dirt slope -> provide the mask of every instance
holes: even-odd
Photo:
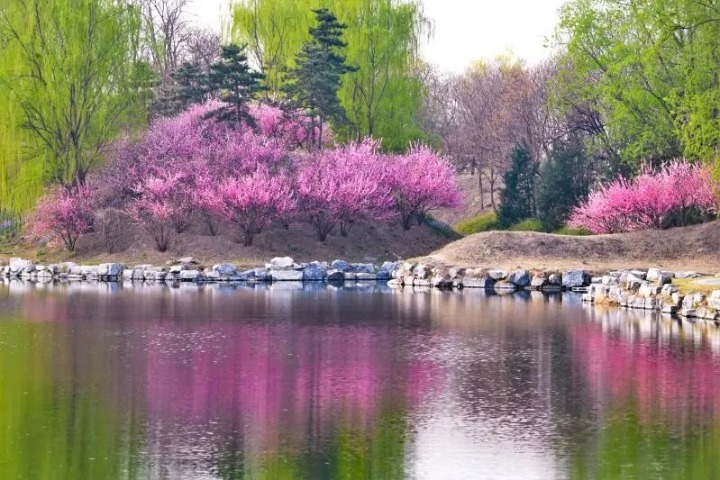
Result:
[[[527,232],[489,232],[472,235],[452,243],[432,253],[422,260],[432,263],[490,268],[494,267],[511,268],[550,269],[581,268],[593,271],[634,267],[643,268],[654,266],[677,270],[691,270],[711,274],[720,273],[720,221],[701,225],[660,231],[633,232],[625,234],[576,237]]]

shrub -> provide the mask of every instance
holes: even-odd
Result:
[[[58,186],[53,186],[39,201],[35,210],[28,220],[28,237],[44,241],[50,244],[62,244],[69,251],[73,252],[80,235],[90,232],[93,226],[93,210],[91,190],[86,186],[80,186],[71,190]]]
[[[574,209],[567,226],[574,228],[585,228],[596,234],[625,232],[639,230],[668,228],[674,226],[684,226],[707,218],[718,212],[718,202],[714,192],[716,187],[708,169],[700,165],[676,160],[658,171],[644,169],[638,177],[632,180],[619,179],[591,193],[587,201]]]
[[[469,235],[481,232],[496,230],[500,229],[497,219],[497,215],[493,212],[487,212],[479,215],[471,219],[460,222],[456,225],[455,230],[464,235]]]
[[[531,218],[520,221],[512,226],[507,230],[514,231],[542,232],[547,231],[541,220],[535,218]]]
[[[578,229],[567,227],[562,227],[557,230],[554,233],[558,235],[573,236],[585,236],[592,235],[592,232],[586,229]]]

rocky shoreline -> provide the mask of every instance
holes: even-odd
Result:
[[[242,270],[229,263],[216,264],[211,267],[202,266],[190,256],[162,266],[146,265],[129,266],[118,263],[106,263],[98,265],[80,265],[70,262],[48,265],[36,264],[28,259],[12,258],[7,265],[0,266],[0,278],[25,280],[43,283],[58,281],[180,283],[199,284],[203,283],[314,282],[336,283],[349,282],[385,282],[392,288],[481,289],[501,294],[522,291],[537,291],[549,293],[567,291],[583,292],[582,301],[597,305],[656,311],[664,314],[715,321],[720,320],[720,288],[709,295],[698,293],[683,295],[673,282],[674,278],[692,278],[701,276],[694,272],[673,272],[650,268],[646,270],[613,271],[601,276],[592,276],[584,270],[570,270],[562,272],[532,272],[528,270],[476,269],[456,267],[440,267],[408,262],[386,262],[379,266],[372,263],[351,263],[344,261],[297,263],[290,257],[276,257],[261,267]]]

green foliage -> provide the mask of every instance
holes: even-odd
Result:
[[[339,23],[334,15],[326,9],[313,10],[316,16],[317,25],[310,28],[311,40],[303,44],[301,51],[297,54],[294,69],[289,72],[285,89],[293,108],[300,108],[307,112],[312,120],[321,129],[318,136],[319,147],[322,143],[322,129],[326,120],[331,120],[336,127],[346,122],[346,114],[339,101],[338,95],[343,75],[356,70],[346,65],[346,58],[341,52],[347,45],[342,39],[346,25]]]
[[[482,232],[501,229],[494,212],[487,212],[479,215],[471,219],[460,222],[454,227],[456,231],[464,235],[469,235]]]
[[[588,236],[593,234],[589,230],[581,229],[576,229],[564,226],[556,230],[554,233],[558,235],[573,236]]]
[[[563,87],[569,94],[597,107],[604,123],[608,142],[626,162],[635,163],[639,158],[661,161],[681,156],[697,159],[715,159],[720,145],[720,118],[716,106],[720,100],[720,36],[718,32],[717,9],[714,3],[677,0],[653,0],[629,3],[623,0],[574,0],[563,7],[557,34],[557,42],[567,46],[567,60],[575,72]]]
[[[556,142],[551,159],[541,167],[539,178],[536,184],[536,198],[538,217],[549,230],[555,230],[564,225],[573,208],[588,196],[591,170],[582,146],[579,142]]]
[[[428,29],[429,21],[423,16],[421,3],[417,0],[347,0],[332,3],[333,12],[341,23],[348,25],[345,33],[347,63],[358,70],[345,75],[338,96],[350,120],[350,128],[338,133],[350,139],[360,139],[369,135],[382,139],[384,148],[388,150],[405,150],[411,140],[425,139],[416,121],[423,97],[423,88],[416,74],[419,57],[418,49],[421,37]],[[323,0],[240,0],[234,5],[231,33],[234,40],[248,44],[252,56],[266,76],[265,81],[270,97],[279,95],[287,81],[285,73],[295,67],[295,59],[303,44],[309,40],[308,28],[313,24],[312,10],[327,6]]]
[[[175,83],[166,87],[161,93],[155,104],[156,109],[159,114],[163,116],[169,117],[177,115],[192,105],[196,104],[200,104],[204,102],[212,90],[212,86],[209,83],[208,75],[199,63],[184,62],[171,76]]]
[[[0,196],[13,210],[23,210],[30,206],[48,180],[68,185],[83,183],[90,168],[102,162],[102,149],[121,129],[133,127],[146,118],[143,112],[145,105],[138,87],[142,82],[136,54],[140,22],[138,8],[123,2],[104,0],[15,0],[0,4],[0,99],[0,139]]]
[[[517,231],[540,232],[545,232],[546,228],[542,221],[536,218],[528,218],[517,223],[508,228],[509,231]]]
[[[526,148],[518,146],[513,150],[511,168],[504,174],[504,187],[500,196],[500,207],[498,211],[498,221],[500,225],[506,228],[524,219],[535,216],[534,184],[536,173],[536,166],[532,161]]]
[[[261,74],[250,69],[246,52],[246,47],[233,44],[222,46],[221,59],[212,65],[206,89],[219,91],[221,100],[228,105],[212,111],[210,116],[222,121],[235,125],[243,123],[253,125],[254,121],[249,112],[249,102],[263,88],[260,82],[264,78]]]

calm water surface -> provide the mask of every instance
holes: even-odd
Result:
[[[522,295],[499,297],[473,291],[459,293],[394,291],[386,288],[300,288],[290,285],[257,288],[78,285],[35,286],[21,283],[0,284],[0,479],[382,479],[720,479],[720,334],[715,326],[683,324],[649,314],[586,310],[575,296]]]

